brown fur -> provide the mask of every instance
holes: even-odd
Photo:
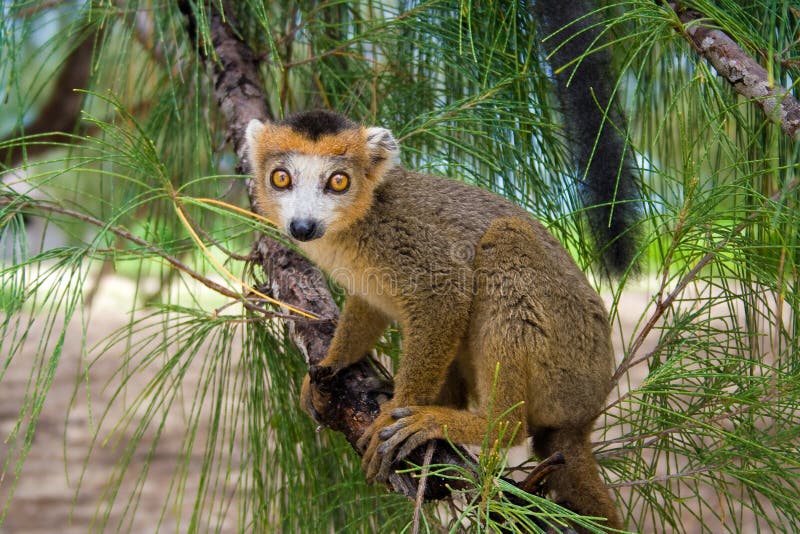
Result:
[[[403,350],[395,380],[395,395],[361,441],[367,479],[386,480],[393,463],[425,440],[447,436],[456,443],[480,444],[490,430],[490,422],[508,410],[506,420],[519,426],[516,442],[533,435],[534,448],[542,458],[559,451],[566,455],[567,467],[551,475],[550,486],[558,498],[579,513],[609,518],[608,527],[622,526],[592,456],[588,435],[610,389],[613,359],[607,315],[602,302],[568,253],[540,223],[503,198],[471,186],[394,167],[387,170],[364,168],[353,179],[361,181],[355,194],[368,199],[367,205],[343,212],[343,221],[320,238],[298,245],[323,269],[329,273],[350,293],[324,365],[339,370],[353,363],[373,347],[390,321],[398,321],[403,334]],[[373,154],[360,153],[351,135],[338,134],[318,144],[269,129],[262,139],[283,150],[307,150],[338,154],[341,145],[363,162],[381,161]],[[267,191],[256,188],[257,204],[268,209]],[[255,179],[267,173],[262,156],[256,160]],[[302,403],[312,413],[306,380]]]
[[[341,156],[345,155],[353,158],[364,168],[367,164],[363,129],[346,131],[335,135],[325,135],[316,140],[312,140],[293,129],[289,126],[266,123],[261,137],[261,141],[255,149],[261,160],[282,152],[294,152],[325,156]]]

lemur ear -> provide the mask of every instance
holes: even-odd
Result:
[[[265,126],[262,122],[256,119],[252,119],[248,124],[245,134],[248,150],[248,154],[252,154],[257,144],[258,138],[264,130]]]
[[[381,176],[385,170],[397,162],[399,154],[399,146],[391,131],[381,127],[371,127],[366,129],[366,143],[369,159],[369,163],[371,170],[370,174],[374,176]]]

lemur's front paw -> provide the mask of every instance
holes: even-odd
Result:
[[[314,383],[318,385],[323,385],[331,379],[338,371],[336,367],[325,365],[311,365],[309,371],[309,375]]]
[[[317,423],[321,423],[320,416],[315,407],[314,408],[313,397],[311,382],[311,378],[308,373],[304,378],[301,389],[300,396],[300,403],[301,409],[314,419]]]
[[[362,461],[362,465],[368,482],[376,481],[385,482],[391,473],[393,464],[404,459],[417,447],[430,440],[444,437],[441,427],[427,407],[423,406],[401,407],[392,406],[390,401],[383,407],[380,415],[367,430],[357,443],[358,447],[365,450]]]
[[[314,365],[309,369],[309,373],[305,377],[301,388],[300,399],[300,407],[318,423],[322,424],[322,417],[317,409],[318,403],[322,400],[319,395],[320,385],[323,385],[322,389],[324,390],[324,384],[334,376],[336,371],[333,367],[326,366]],[[317,405],[315,407],[315,400]]]

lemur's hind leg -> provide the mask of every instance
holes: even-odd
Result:
[[[529,435],[526,400],[529,353],[542,345],[541,333],[526,312],[518,313],[511,311],[519,308],[519,293],[523,287],[506,287],[518,281],[507,278],[515,275],[504,260],[507,256],[504,251],[499,257],[495,254],[497,241],[504,243],[522,238],[516,247],[529,248],[527,233],[503,232],[502,219],[492,224],[477,248],[473,271],[480,274],[476,277],[468,328],[439,397],[440,402],[459,397],[453,390],[469,385],[474,394],[470,411],[461,407],[429,405],[396,406],[388,412],[391,422],[376,433],[380,443],[373,447],[376,453],[364,456],[367,478],[386,479],[394,462],[403,458],[420,445],[432,439],[445,438],[460,444],[482,445],[485,441],[490,445],[499,438],[505,444],[520,443]]]
[[[525,419],[533,434],[534,449],[542,460],[557,452],[564,454],[566,465],[550,474],[547,481],[557,500],[579,514],[608,518],[607,527],[622,528],[616,509],[602,480],[590,446],[589,437],[594,419],[603,405],[611,355],[604,309],[593,293],[582,294],[580,286],[566,283],[554,269],[545,245],[536,235],[529,221],[518,219],[500,219],[493,223],[482,240],[476,259],[478,281],[471,330],[476,361],[482,361],[477,388],[485,398],[490,390],[507,407],[513,399],[526,401],[526,407],[515,417]],[[513,384],[523,384],[524,391],[502,391],[503,381],[493,389],[490,374],[494,368],[492,357],[500,363],[500,376],[515,376]]]
[[[490,445],[499,439],[504,445],[519,444],[528,436],[524,404],[518,388],[520,382],[516,367],[505,364],[501,358],[495,375],[495,365],[479,367],[479,375],[469,378],[478,382],[477,390],[487,394],[474,400],[473,412],[461,407],[430,405],[394,407],[388,414],[392,422],[377,432],[377,436],[380,441],[374,454],[368,458],[365,467],[367,479],[385,481],[391,472],[392,466],[409,455],[417,447],[433,439],[447,439],[457,444],[481,445],[485,442]],[[446,394],[449,388],[464,388],[464,380],[446,383],[440,400],[458,400],[455,406],[463,405],[464,396],[456,391]],[[480,344],[481,350],[497,355],[502,347],[493,343],[493,337]],[[472,355],[461,355],[457,363],[466,364],[464,358]]]

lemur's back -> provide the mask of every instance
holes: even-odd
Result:
[[[554,236],[525,210],[494,193],[450,179],[413,172],[398,166],[386,173],[383,182],[375,189],[373,206],[360,226],[362,235],[359,239],[384,241],[386,247],[378,249],[388,253],[388,248],[400,248],[404,254],[414,254],[413,248],[419,248],[421,242],[439,252],[438,262],[444,265],[448,260],[460,264],[474,257],[474,249],[494,219],[513,217],[529,221],[546,260],[557,266],[576,291],[585,291],[588,298],[596,298],[596,294],[575,262]],[[410,240],[407,247],[391,245],[404,235]],[[424,251],[427,262],[429,250]]]

